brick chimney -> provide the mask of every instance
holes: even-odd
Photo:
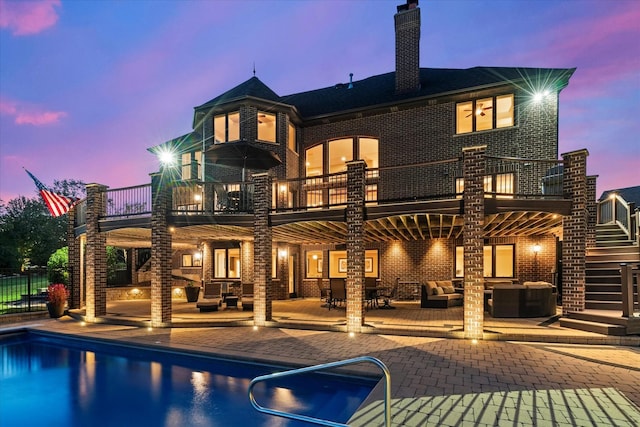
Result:
[[[407,0],[405,4],[397,6],[397,12],[394,16],[395,24],[396,46],[396,93],[402,93],[416,91],[420,88],[420,82],[419,75],[420,71],[419,56],[420,26],[420,10],[418,7],[418,0]]]

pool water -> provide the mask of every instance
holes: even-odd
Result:
[[[249,382],[256,376],[284,370],[280,368],[194,355],[80,339],[58,337],[33,333],[22,333],[0,336],[0,426],[116,426],[175,426],[305,426],[309,424],[258,413],[250,404],[247,393]],[[254,387],[257,402],[266,407],[345,423],[375,386],[376,379],[352,378],[323,374],[292,376]]]

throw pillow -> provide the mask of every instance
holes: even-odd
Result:
[[[442,288],[445,294],[451,294],[455,293],[455,290],[453,286],[446,286]]]
[[[436,287],[435,290],[434,296],[435,295],[442,295],[444,294],[444,290],[440,287]]]
[[[436,282],[434,281],[427,281],[426,284],[429,296],[430,295],[435,295],[435,289],[437,286]]]

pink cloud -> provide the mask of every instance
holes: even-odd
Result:
[[[42,111],[39,107],[35,107],[26,105],[21,105],[17,102],[4,99],[0,99],[0,114],[14,117],[14,122],[18,125],[26,125],[41,126],[56,123],[69,114],[63,111]]]
[[[11,30],[13,35],[20,36],[36,34],[56,24],[58,18],[58,14],[54,8],[61,6],[61,0],[21,1],[0,0],[0,28],[7,28]]]

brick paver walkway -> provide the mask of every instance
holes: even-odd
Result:
[[[368,334],[357,334],[352,337],[345,333],[274,328],[181,328],[148,330],[144,328],[95,324],[84,326],[66,317],[61,320],[46,320],[30,326],[34,328],[178,349],[199,351],[221,356],[279,363],[295,366],[306,366],[366,355],[377,357],[389,367],[392,377],[392,420],[394,426],[458,425],[463,426],[640,426],[640,347],[578,345],[495,341],[484,341],[474,344],[466,340]],[[383,426],[380,384],[349,422],[354,426]],[[378,372],[374,365],[360,365],[355,370],[362,373]]]

